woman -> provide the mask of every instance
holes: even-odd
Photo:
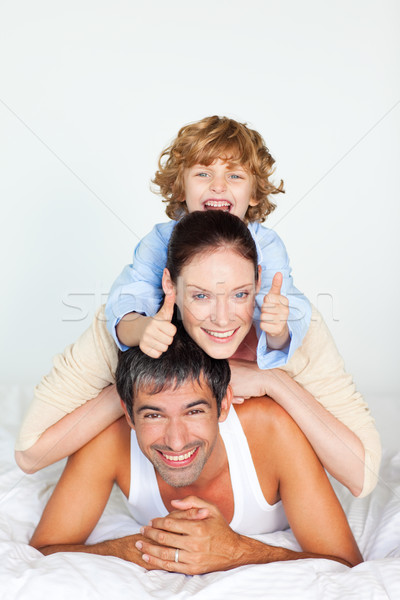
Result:
[[[313,329],[324,327],[317,314],[303,343],[311,346],[316,359],[304,365],[301,347],[282,370],[259,370],[256,363],[257,323],[253,322],[253,313],[260,281],[256,247],[249,231],[240,219],[221,210],[190,213],[176,225],[170,241],[167,265],[163,278],[163,288],[166,295],[165,318],[172,319],[171,298],[175,298],[184,326],[193,339],[213,358],[230,358],[234,394],[238,397],[269,395],[289,413],[309,439],[325,468],[355,495],[366,495],[375,485],[380,456],[379,438],[367,406],[355,389],[350,377],[342,369],[343,377],[336,377],[337,365],[332,365],[332,377],[319,377],[318,358],[325,360],[320,348],[313,346]],[[38,385],[36,398],[25,420],[16,448],[16,460],[25,471],[32,472],[72,453],[121,415],[122,411],[114,386],[110,386],[97,396],[98,392],[113,381],[118,352],[107,331],[100,311],[91,327],[76,343],[55,359],[53,371]],[[82,403],[81,397],[93,398],[66,416],[63,410],[63,398],[66,394]],[[325,339],[320,330],[318,338],[323,345]],[[48,422],[43,427],[43,414]],[[323,373],[328,373],[325,363]]]

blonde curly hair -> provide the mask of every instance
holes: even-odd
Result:
[[[166,214],[175,221],[188,212],[185,200],[184,181],[184,170],[196,164],[209,165],[219,158],[238,163],[253,175],[253,197],[257,202],[256,206],[249,206],[244,218],[246,222],[258,221],[263,222],[276,206],[268,197],[273,194],[284,193],[283,181],[276,187],[269,179],[274,171],[273,166],[275,162],[259,133],[236,121],[227,117],[211,116],[185,126],[180,129],[175,140],[161,153],[156,173],[152,183],[159,187],[159,192],[167,203]]]

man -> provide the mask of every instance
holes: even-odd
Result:
[[[116,374],[118,392],[122,400],[126,417],[119,420],[70,457],[30,543],[45,555],[61,551],[86,552],[119,557],[149,569],[161,569],[188,574],[197,574],[230,569],[241,565],[304,558],[330,558],[352,567],[362,559],[342,509],[312,448],[293,420],[270,398],[254,398],[231,409],[230,371],[227,361],[211,359],[180,329],[167,352],[158,359],[152,359],[136,348],[121,354]],[[127,498],[132,515],[142,524],[141,533],[92,545],[84,543],[102,514],[115,481]],[[248,536],[284,529],[289,524],[303,551],[297,552],[264,544]]]

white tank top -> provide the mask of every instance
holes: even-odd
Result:
[[[234,499],[234,513],[230,526],[235,532],[244,535],[257,535],[286,529],[288,524],[281,500],[272,506],[267,502],[261,490],[245,434],[235,410],[232,406],[226,421],[219,424],[220,432],[227,454]],[[139,448],[134,430],[131,431],[131,480],[128,507],[134,519],[141,525],[145,525],[154,517],[166,516],[169,512],[162,501],[157,482],[153,465],[144,455]]]

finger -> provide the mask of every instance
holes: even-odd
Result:
[[[234,404],[242,404],[244,401],[244,397],[234,396],[232,401],[233,401]]]
[[[195,496],[189,496],[183,499],[175,499],[170,502],[175,507],[179,508],[181,510],[187,510],[195,508],[198,509],[205,509],[209,510],[213,506],[202,499]]]
[[[189,565],[188,554],[181,550],[179,551],[178,562],[175,562],[175,548],[165,549],[166,552],[159,551],[157,546],[152,546],[147,544],[143,546],[143,551],[146,550],[142,555],[142,559],[152,568],[172,572],[176,572],[190,574],[192,568],[190,564]],[[163,556],[169,557],[164,560]]]
[[[154,542],[160,546],[164,548],[172,548],[187,549],[185,543],[188,536],[180,534],[175,533],[171,533],[162,529],[158,529],[153,527],[147,526],[143,526],[140,530],[142,534],[146,539],[140,541],[144,544],[146,540],[150,540]],[[165,560],[168,560],[170,558],[166,556]]]
[[[158,312],[156,316],[159,320],[167,321],[171,322],[173,316],[175,301],[175,292],[173,289],[170,293],[165,295],[164,302],[162,306]]]
[[[280,295],[281,293],[281,288],[283,280],[283,276],[282,273],[278,272],[274,275],[272,282],[271,287],[269,291],[269,294],[275,294]]]
[[[143,535],[152,528],[158,530],[166,532],[173,534],[186,535],[191,532],[196,521],[191,520],[187,518],[185,513],[183,516],[180,514],[172,513],[166,517],[153,518],[149,525],[143,527]]]
[[[142,541],[138,541],[135,545],[138,550],[143,553],[143,560],[154,563],[151,559],[158,559],[165,562],[176,563],[170,566],[175,569],[178,563],[185,563],[185,559],[187,559],[188,552],[178,547],[166,547],[152,544],[151,542],[144,540]],[[179,550],[178,557],[178,561],[175,561],[176,552],[177,548]]]

